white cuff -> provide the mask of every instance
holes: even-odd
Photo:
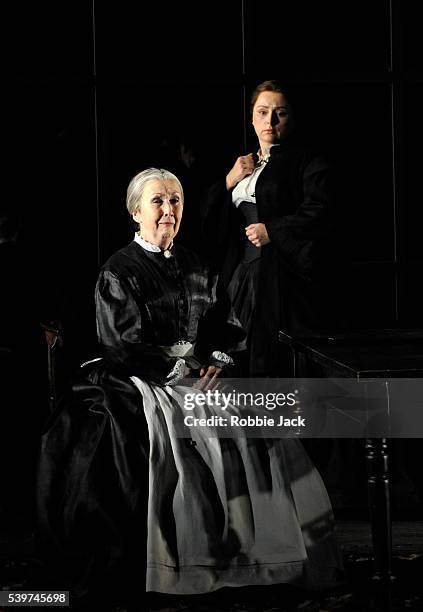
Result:
[[[230,356],[223,352],[219,351],[213,351],[209,359],[209,365],[213,365],[217,367],[222,368],[226,367],[230,365],[234,365],[234,361]]]

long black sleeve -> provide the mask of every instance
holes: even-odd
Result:
[[[315,157],[302,171],[301,176],[302,198],[296,210],[288,214],[272,217],[265,221],[268,234],[272,244],[282,257],[286,265],[295,273],[307,280],[318,274],[323,262],[324,255],[329,245],[326,241],[330,239],[334,228],[333,173],[330,167],[321,159]]]
[[[99,341],[104,351],[105,356],[109,361],[129,375],[136,375],[142,378],[160,382],[164,381],[176,362],[176,358],[167,356],[157,347],[146,342],[144,338],[144,328],[141,314],[137,301],[125,279],[119,278],[116,274],[104,269],[100,274],[95,291],[97,331]]]

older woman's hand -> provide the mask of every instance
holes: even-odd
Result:
[[[213,390],[217,384],[216,380],[222,369],[216,366],[210,365],[208,366],[203,366],[200,371],[200,377],[199,381],[195,385],[196,388],[203,390]]]
[[[226,177],[226,185],[228,190],[236,186],[244,177],[249,175],[253,173],[254,167],[254,162],[253,155],[251,152],[249,155],[243,156],[238,157],[234,165]]]
[[[265,245],[269,243],[270,241],[265,224],[261,223],[256,223],[248,226],[245,229],[248,239],[258,248]]]

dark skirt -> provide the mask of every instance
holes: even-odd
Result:
[[[233,275],[230,283],[228,287],[228,293],[232,302],[235,311],[244,329],[249,333],[251,328],[254,312],[256,305],[260,263],[260,259],[258,258],[249,263],[243,261],[239,263]]]
[[[46,569],[51,587],[70,590],[74,601],[92,596],[97,603],[102,596],[109,601],[135,589],[139,594],[145,591],[146,543],[146,522],[148,490],[149,438],[140,395],[131,382],[114,375],[99,363],[91,375],[76,382],[63,398],[56,412],[45,426],[38,465],[37,500],[38,527],[37,532],[37,552]]]
[[[57,588],[69,590],[76,596],[100,593],[112,598],[120,593],[155,591],[166,593],[202,593],[223,587],[282,583],[286,582],[310,588],[322,588],[336,581],[341,566],[335,541],[332,511],[323,483],[298,440],[228,438],[220,441],[211,428],[190,428],[194,444],[175,435],[174,422],[178,415],[177,405],[168,400],[169,390],[136,379],[136,384],[107,372],[99,363],[100,372],[76,386],[48,425],[43,436],[39,471],[38,504],[41,535],[46,555],[58,574]],[[184,406],[178,401],[180,417]],[[203,409],[214,411],[211,405]]]

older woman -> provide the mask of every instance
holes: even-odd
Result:
[[[189,350],[188,360],[206,377],[215,375],[222,363],[232,361],[225,355],[217,355],[220,350],[233,347],[243,334],[236,318],[231,312],[228,299],[217,284],[217,279],[209,274],[201,260],[191,252],[172,243],[180,227],[183,209],[183,190],[178,178],[169,172],[152,168],[143,172],[133,179],[128,187],[127,204],[128,211],[140,228],[133,242],[110,258],[101,271],[96,288],[97,330],[99,339],[109,361],[127,373],[161,383],[168,382],[184,364],[176,353],[184,354]]]
[[[60,561],[67,558],[68,581],[79,591],[125,584],[125,589],[166,593],[204,593],[225,586],[290,582],[311,586],[325,586],[333,581],[339,562],[333,539],[330,504],[319,476],[296,440],[219,439],[212,427],[192,428],[190,438],[179,437],[175,429],[182,412],[182,388],[177,383],[188,372],[196,374],[203,388],[232,360],[229,354],[246,335],[233,314],[227,296],[199,257],[174,243],[182,217],[183,191],[178,179],[166,170],[149,169],[136,176],[129,184],[127,202],[129,212],[140,228],[132,242],[112,256],[101,269],[96,289],[97,330],[104,357],[88,364],[88,379],[74,386],[73,395],[46,430],[41,451],[39,508],[44,538]]]
[[[335,217],[333,207],[333,173],[329,164],[321,157],[295,139],[293,111],[285,90],[279,82],[273,80],[260,83],[253,92],[250,105],[252,122],[258,141],[259,148],[256,152],[238,157],[229,173],[207,191],[202,206],[203,232],[209,244],[210,255],[220,269],[224,283],[228,288],[235,310],[248,335],[246,346],[244,373],[256,375],[289,375],[282,362],[278,342],[278,330],[283,329],[300,332],[321,326],[336,327],[338,320],[337,309],[329,298],[330,278],[336,255],[330,247]]]

